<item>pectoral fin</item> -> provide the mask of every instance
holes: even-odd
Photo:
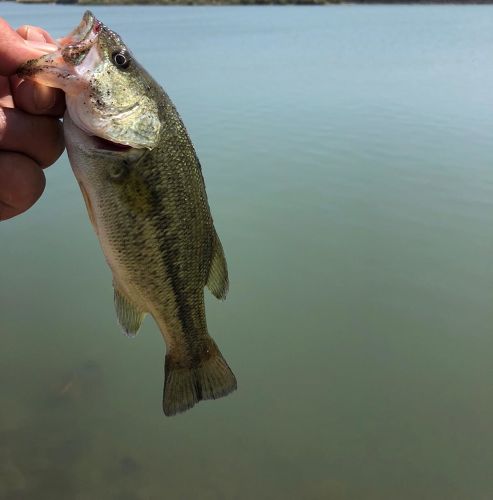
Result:
[[[207,286],[216,298],[221,299],[225,299],[229,285],[227,265],[222,246],[218,236],[214,228],[213,234],[212,253],[212,258],[208,277]]]
[[[114,302],[118,321],[125,335],[132,337],[136,335],[141,325],[145,315],[146,314],[133,304],[116,286],[114,289]]]

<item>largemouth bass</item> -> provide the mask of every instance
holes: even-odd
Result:
[[[159,327],[166,344],[163,408],[165,415],[172,415],[189,409],[200,400],[220,398],[236,389],[236,379],[207,330],[204,299],[205,285],[218,299],[225,299],[228,287],[228,272],[222,246],[213,224],[199,161],[185,127],[168,95],[135,59],[120,37],[100,22],[88,10],[77,28],[60,42],[59,50],[28,62],[19,69],[18,74],[46,85],[63,89],[66,95],[67,110],[64,119],[64,134],[70,162],[81,189],[89,216],[113,275],[114,301],[119,322],[126,335],[136,335],[146,313],[152,315]]]

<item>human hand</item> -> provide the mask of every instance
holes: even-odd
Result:
[[[45,177],[42,169],[54,163],[64,150],[64,144],[61,124],[58,118],[62,116],[65,106],[63,93],[58,90],[20,79],[15,76],[17,68],[26,61],[40,56],[56,49],[55,42],[49,34],[40,28],[24,26],[15,31],[0,17],[0,221],[16,216],[31,207],[41,195],[45,186]]]

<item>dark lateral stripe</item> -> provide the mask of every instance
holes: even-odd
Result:
[[[154,213],[153,221],[156,234],[161,235],[158,239],[160,255],[167,275],[170,279],[177,307],[177,313],[189,351],[192,357],[192,365],[198,364],[198,359],[193,359],[198,357],[199,353],[195,353],[193,348],[194,342],[201,332],[197,333],[192,311],[193,304],[190,304],[183,289],[183,283],[179,273],[180,268],[178,261],[180,250],[179,246],[178,235],[175,237],[164,236],[164,228],[168,228],[173,227],[171,216],[161,209]],[[155,187],[160,181],[154,170],[152,175],[144,179],[151,201],[153,207],[163,207],[162,193],[158,192]]]

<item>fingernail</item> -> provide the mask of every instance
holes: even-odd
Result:
[[[29,41],[37,41],[41,42],[46,43],[46,41],[43,35],[37,31],[33,29],[32,30],[32,26],[26,26],[26,28],[25,39]]]
[[[37,84],[35,85],[33,98],[34,100],[34,105],[37,111],[42,112],[48,111],[50,109],[54,106],[56,97],[55,91],[52,88]]]

